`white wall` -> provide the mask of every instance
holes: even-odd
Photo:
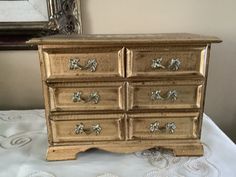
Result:
[[[13,109],[22,109],[39,108],[43,108],[43,99],[42,95],[40,77],[40,71],[37,51],[0,51],[0,110]]]
[[[223,43],[212,46],[208,85],[206,99],[205,112],[236,142],[236,81],[236,1],[234,0],[154,0],[81,0],[82,7],[83,33],[145,33],[178,32],[186,32],[215,35],[222,39]],[[39,69],[39,65],[36,51],[0,51],[0,109],[22,109],[43,107]]]
[[[157,33],[180,32],[187,32],[219,36],[224,42],[212,46],[206,99],[205,112],[236,142],[236,61],[236,0],[148,0],[82,0],[82,7],[83,29],[85,33]]]

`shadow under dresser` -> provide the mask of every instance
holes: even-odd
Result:
[[[97,148],[113,152],[129,153],[155,147],[171,149],[176,156],[203,156],[203,147],[200,141],[201,129],[209,59],[211,43],[217,43],[222,41],[216,37],[182,33],[177,34],[115,35],[85,35],[55,36],[33,39],[27,43],[38,45],[46,113],[49,146],[47,154],[47,160],[62,160],[75,159],[77,153],[93,148]]]

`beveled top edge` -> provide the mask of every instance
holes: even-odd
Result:
[[[26,42],[29,44],[81,44],[86,43],[90,44],[95,43],[93,44],[100,43],[121,43],[119,44],[126,43],[147,43],[145,42],[152,43],[177,43],[175,44],[182,43],[217,43],[222,42],[218,37],[212,36],[208,36],[196,34],[184,33],[159,33],[155,34],[97,34],[69,35],[56,35],[39,38],[34,38]]]

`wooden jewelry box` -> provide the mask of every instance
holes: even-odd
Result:
[[[44,96],[49,145],[47,155],[47,160],[60,160],[75,159],[77,153],[92,148],[97,148],[113,152],[129,153],[155,147],[171,149],[176,156],[203,156],[203,147],[200,141],[201,129],[209,59],[211,43],[217,43],[222,41],[215,37],[190,34],[151,34],[149,35],[87,35],[55,36],[33,39],[29,43],[38,45]]]

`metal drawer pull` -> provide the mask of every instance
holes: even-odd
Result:
[[[168,67],[170,70],[175,71],[179,70],[181,63],[179,59],[173,59],[175,58],[171,59],[171,61]]]
[[[85,128],[84,124],[83,123],[79,123],[81,124],[76,125],[75,132],[75,134],[82,134],[84,133],[88,135],[94,132],[97,136],[98,135],[101,133],[102,129],[102,126],[101,128],[100,124],[93,125],[89,128]]]
[[[153,58],[151,67],[154,69],[166,69],[164,68],[166,67],[161,64],[162,60],[162,58],[156,58],[158,59],[154,59]]]
[[[161,94],[161,90],[154,90],[156,91],[152,91],[151,95],[151,99],[155,101],[156,100],[169,100],[173,101],[177,100],[178,95],[176,90],[171,90],[166,93],[165,96],[162,96]]]
[[[161,64],[162,60],[162,58],[155,58],[157,59],[153,59],[152,62],[151,67],[154,69],[164,69],[168,68],[170,70],[175,71],[179,70],[181,63],[179,59],[178,58],[174,59],[176,58],[172,58],[169,65],[167,66],[169,67],[165,67],[165,66]]]
[[[79,63],[80,61],[80,59],[75,59],[73,58],[69,60],[69,66],[70,70],[74,70],[78,69],[83,70],[87,70],[93,72],[95,72],[96,71],[97,63],[96,59],[89,59],[85,65],[83,66]]]
[[[151,123],[149,127],[150,132],[153,133],[159,132],[166,131],[172,134],[173,133],[175,132],[176,126],[174,122],[167,123],[162,127],[161,127],[159,122],[155,121],[156,122]]]
[[[100,98],[100,96],[98,92],[95,92],[97,91],[91,93],[87,98],[82,96],[83,92],[82,94],[82,91],[81,91],[74,93],[72,98],[73,102],[79,102],[83,101],[85,103],[91,102],[95,104],[97,104],[99,102]]]

